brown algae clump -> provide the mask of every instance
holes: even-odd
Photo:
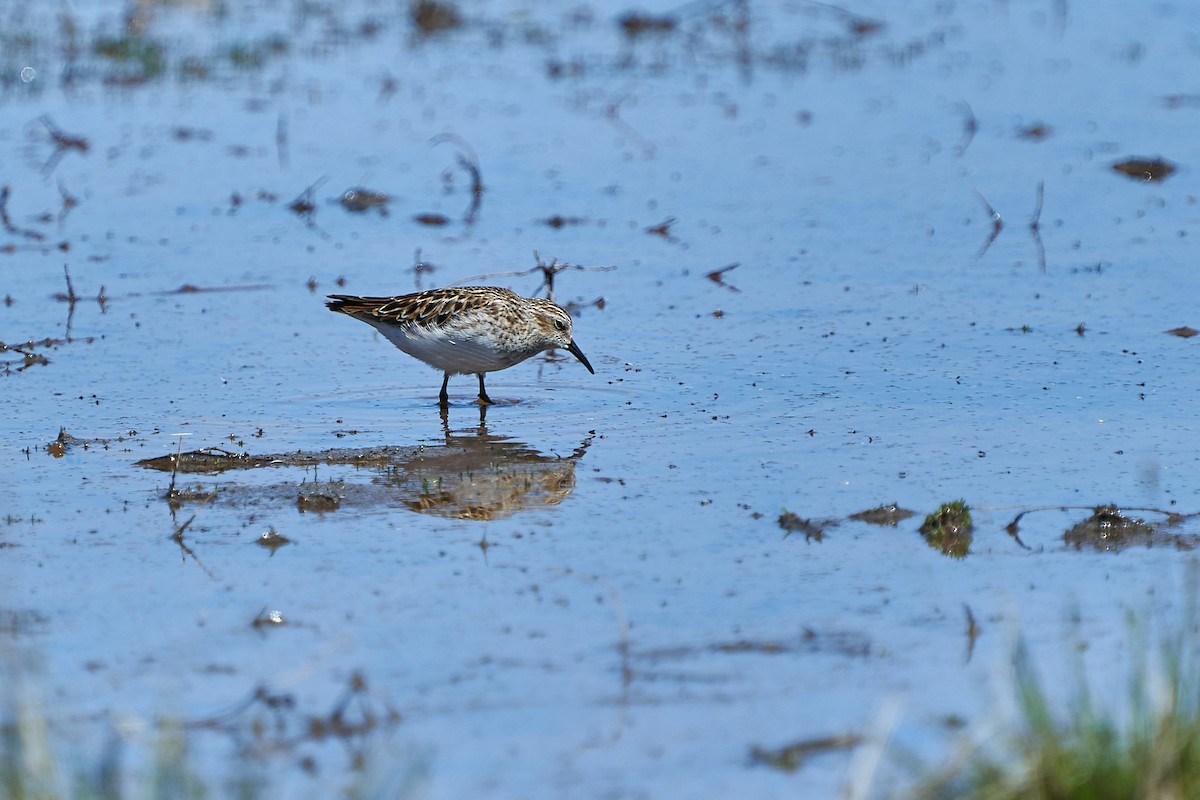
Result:
[[[1152,544],[1156,531],[1155,527],[1140,519],[1126,515],[1115,505],[1097,506],[1089,518],[1075,525],[1063,534],[1064,541],[1078,550],[1086,545],[1100,551],[1115,551],[1131,544]]]
[[[973,524],[969,507],[962,499],[943,504],[934,512],[927,516],[919,529],[929,545],[954,558],[963,558],[968,554],[973,535]]]
[[[794,533],[803,533],[807,542],[814,539],[818,542],[824,541],[824,530],[822,525],[811,520],[801,518],[793,512],[784,509],[777,521],[780,528],[785,531],[785,537]]]
[[[849,519],[874,525],[895,527],[900,522],[915,515],[915,512],[900,507],[895,502],[849,515]]]

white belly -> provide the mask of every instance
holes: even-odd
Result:
[[[427,330],[416,328],[399,329],[394,327],[377,326],[378,330],[400,350],[444,372],[455,374],[481,373],[502,370],[524,360],[533,354],[506,348],[492,338]]]

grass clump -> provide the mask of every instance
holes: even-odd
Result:
[[[46,720],[36,708],[25,706],[17,715],[0,721],[0,797],[15,800],[168,800],[200,800],[209,796],[187,753],[182,728],[177,725],[167,726],[159,735],[148,774],[134,773],[124,764],[123,749],[114,734],[101,756],[90,763],[64,755],[64,745],[51,736]]]
[[[1159,667],[1147,670],[1145,656],[1141,656],[1131,681],[1127,713],[1121,715],[1099,707],[1090,696],[1082,664],[1076,670],[1075,698],[1065,713],[1056,713],[1022,643],[1018,645],[1015,661],[1016,720],[993,741],[975,745],[960,759],[925,781],[909,796],[923,800],[1187,800],[1200,797],[1200,676],[1193,631],[1163,645]]]
[[[126,34],[119,37],[100,37],[93,43],[93,50],[97,55],[106,59],[121,67],[121,73],[110,77],[129,83],[147,81],[162,76],[166,66],[166,58],[163,47],[159,44],[144,37],[132,34]]]
[[[953,558],[963,558],[968,554],[970,545],[973,539],[973,523],[968,505],[962,499],[942,504],[937,510],[926,517],[919,530],[930,546]]]

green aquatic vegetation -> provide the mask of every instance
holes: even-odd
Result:
[[[257,42],[241,43],[234,43],[227,49],[227,56],[231,64],[240,69],[256,69],[264,67],[270,57],[286,55],[290,48],[288,40],[278,34]]]
[[[113,733],[98,757],[91,761],[69,755],[75,751],[54,734],[42,700],[14,671],[11,664],[0,670],[6,680],[7,691],[0,708],[0,797],[13,800],[75,800],[135,798],[139,800],[198,800],[207,796],[204,785],[189,757],[182,725],[177,722],[163,724],[154,744],[154,751],[145,774],[135,774],[125,764],[120,740]]]
[[[166,60],[162,46],[142,36],[128,34],[118,37],[100,37],[93,43],[93,51],[98,55],[123,65],[130,65],[131,73],[127,78],[143,81],[155,78],[162,74],[166,65]]]
[[[95,726],[55,710],[52,697],[39,691],[40,664],[0,646],[0,800],[196,800],[229,797],[251,800],[260,797],[281,797],[281,788],[261,771],[275,756],[294,756],[298,745],[338,739],[350,746],[357,764],[351,781],[327,796],[398,800],[426,795],[430,758],[424,750],[366,750],[365,744],[401,723],[399,711],[373,702],[365,679],[357,672],[348,682],[340,700],[329,710],[311,715],[286,702],[290,697],[258,689],[242,711],[266,710],[267,716],[251,714],[240,720],[227,716],[196,723],[174,715],[157,716],[143,731],[140,726]],[[195,753],[201,736],[225,732],[256,746],[239,746],[228,761],[214,762]],[[283,624],[277,612],[263,612],[254,625]]]
[[[1075,670],[1074,699],[1067,710],[1059,712],[1039,679],[1024,644],[1018,644],[1014,665],[1015,719],[986,741],[973,742],[964,755],[919,785],[908,797],[928,800],[1169,800],[1200,797],[1200,664],[1195,630],[1190,628],[1162,646],[1158,667],[1148,668],[1146,655],[1139,656],[1123,714],[1099,705],[1091,696],[1082,662]],[[1130,651],[1145,654],[1144,642],[1131,642]]]
[[[919,530],[931,547],[938,549],[946,555],[956,558],[964,558],[968,553],[973,537],[973,523],[968,505],[962,499],[942,504],[937,510],[926,517]]]

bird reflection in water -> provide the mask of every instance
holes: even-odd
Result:
[[[486,422],[487,406],[481,406],[478,427],[463,431],[451,431],[446,410],[441,415],[445,444],[423,447],[421,452],[406,461],[389,465],[378,480],[399,491],[401,503],[414,512],[456,519],[492,520],[506,518],[518,512],[560,504],[575,489],[575,465],[588,449],[595,435],[592,430],[569,455],[544,454],[522,442],[488,433]]]

